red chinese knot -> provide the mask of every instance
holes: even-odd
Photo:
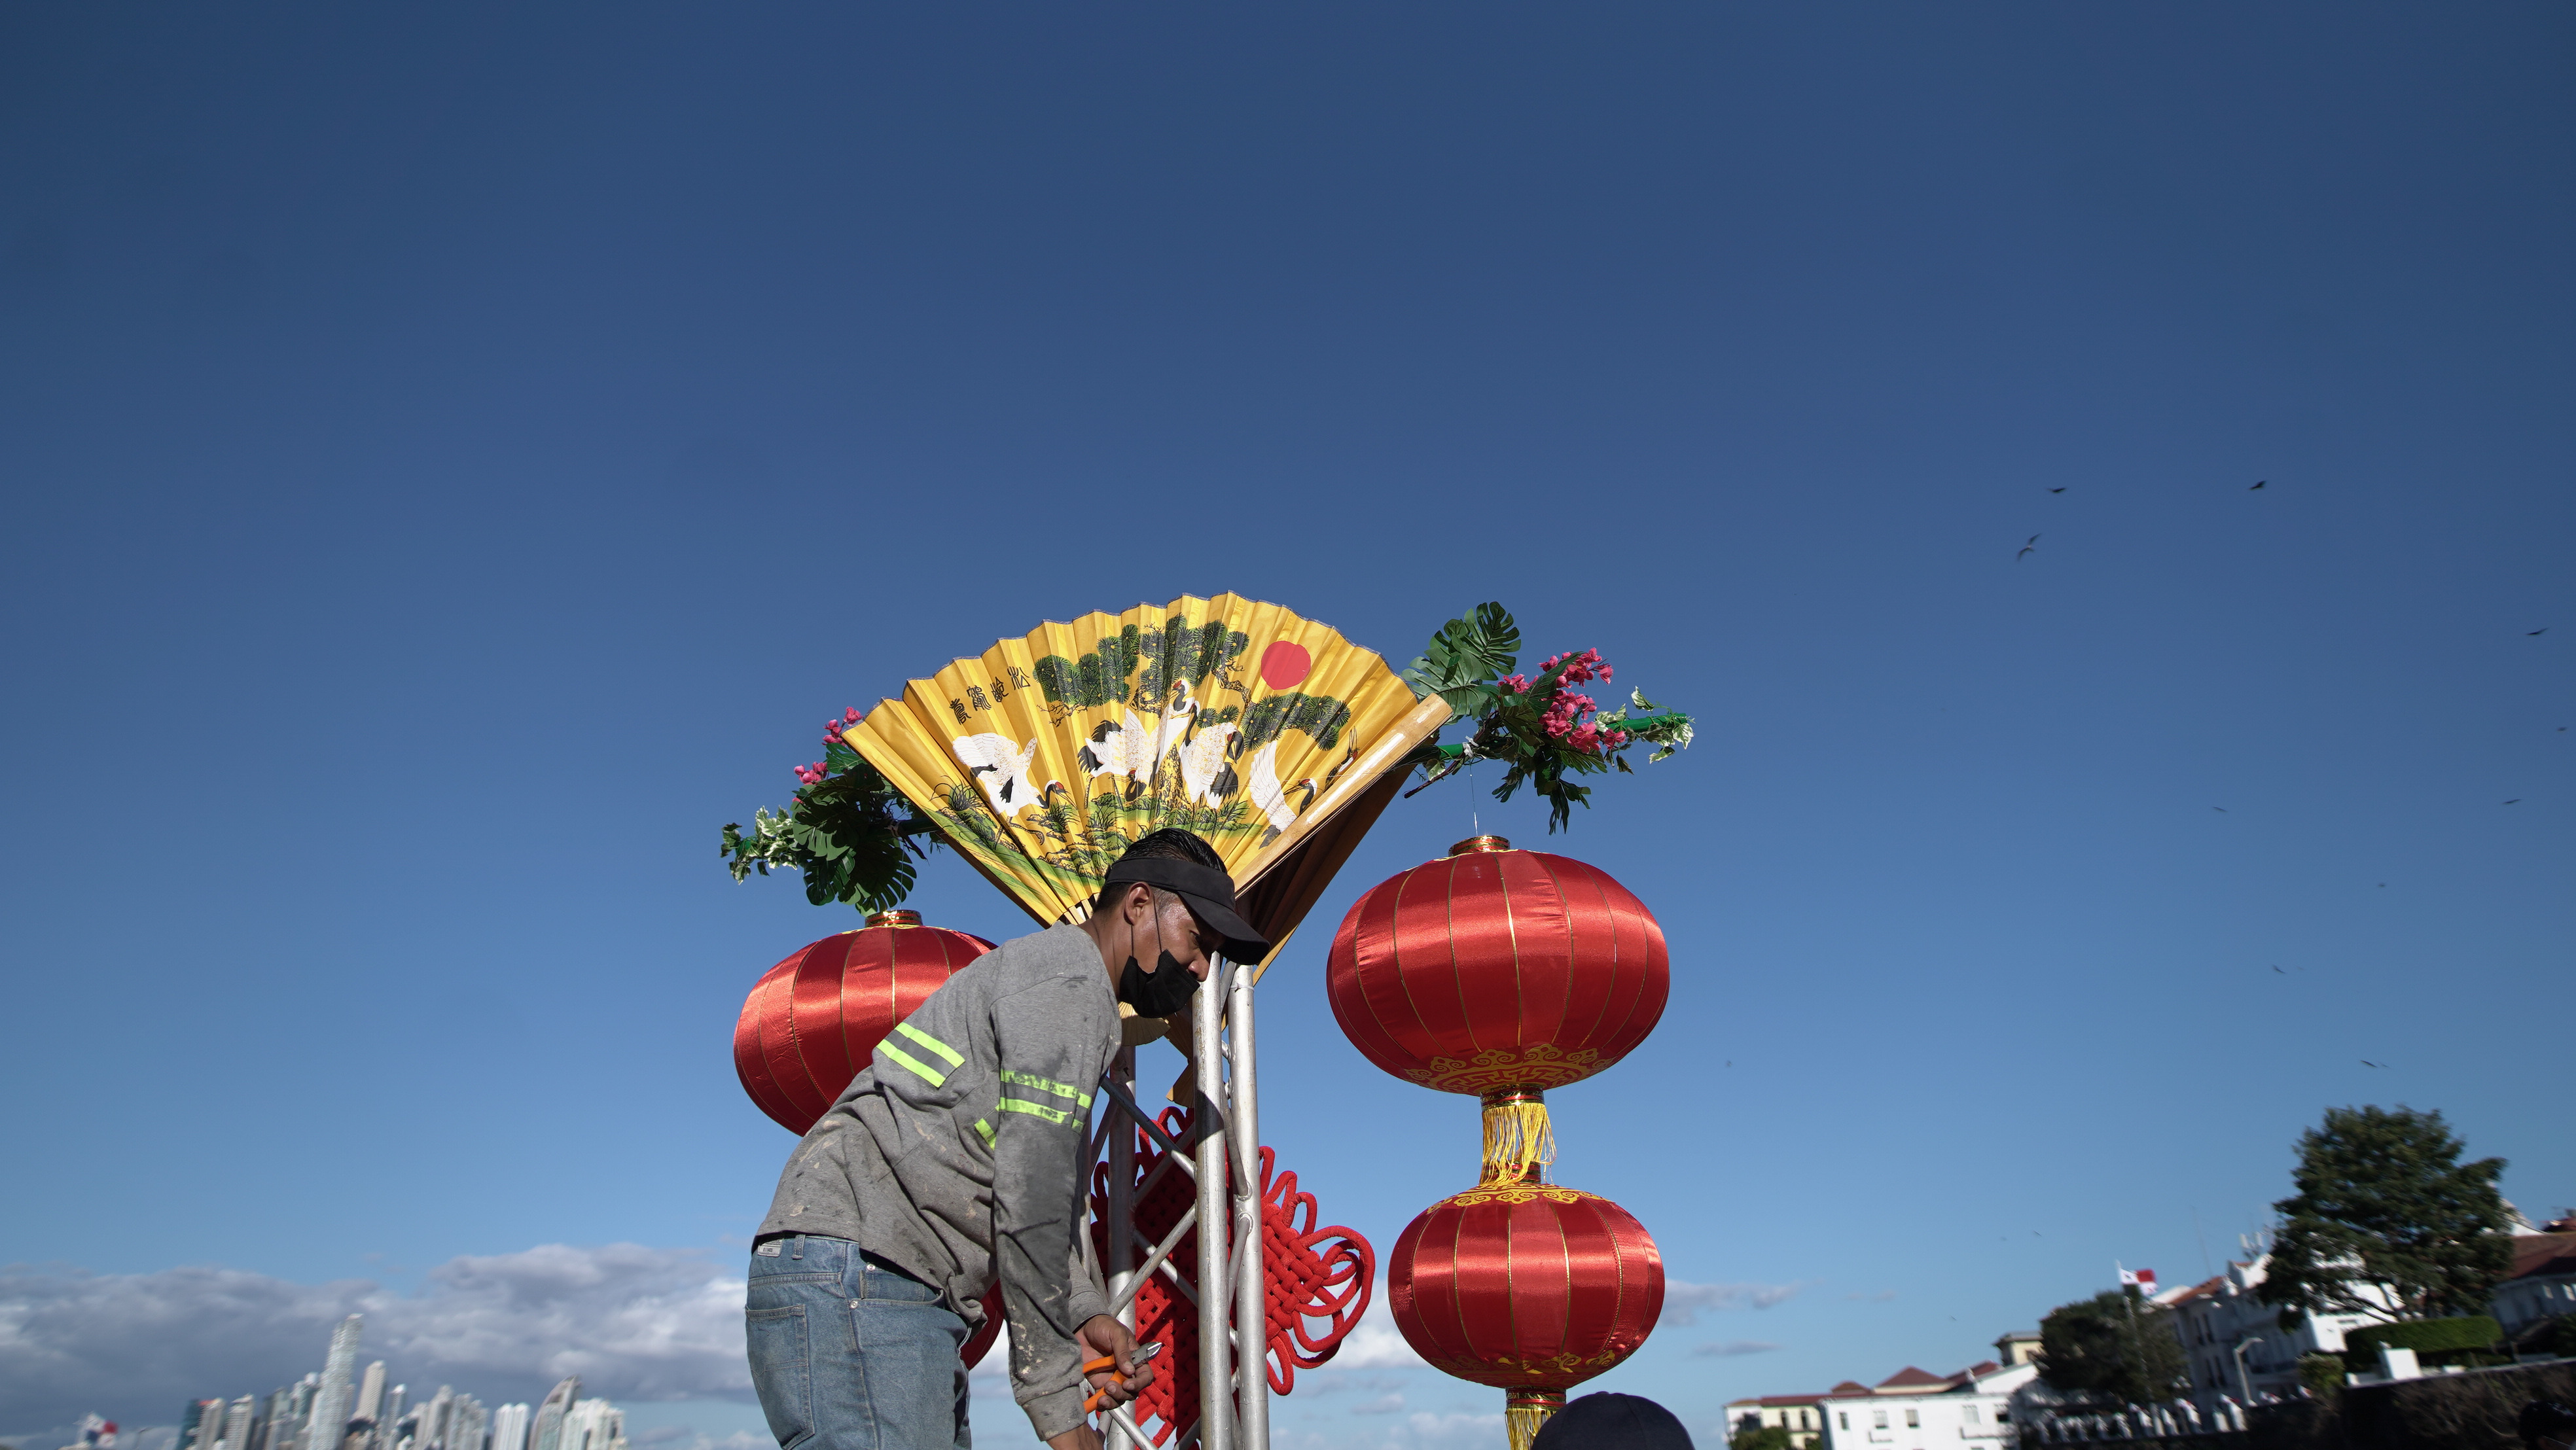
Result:
[[[1296,1174],[1277,1170],[1272,1148],[1260,1152],[1267,1375],[1274,1393],[1290,1394],[1298,1368],[1316,1368],[1331,1359],[1366,1309],[1375,1275],[1375,1254],[1365,1238],[1343,1226],[1320,1227],[1316,1197],[1299,1189]],[[1159,1447],[1200,1419],[1197,1305],[1159,1270],[1139,1285],[1136,1337],[1165,1343],[1172,1350],[1131,1408],[1138,1423]],[[1108,1241],[1110,1176],[1117,1166],[1116,1146],[1094,1169],[1091,1234],[1103,1264],[1131,1262],[1167,1237],[1196,1204],[1195,1181],[1171,1168],[1149,1135],[1131,1126],[1128,1168],[1138,1192],[1130,1208],[1138,1242],[1130,1256],[1113,1256]],[[1178,1241],[1165,1264],[1195,1291],[1198,1244],[1195,1226]],[[1190,1142],[1190,1114],[1176,1107],[1164,1110],[1158,1124],[1174,1142]]]

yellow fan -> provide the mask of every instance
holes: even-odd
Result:
[[[1225,594],[1046,624],[908,685],[843,732],[843,739],[934,821],[946,840],[1041,923],[1082,919],[1107,869],[1134,839],[1163,826],[1184,826],[1210,842],[1235,878],[1247,918],[1275,943],[1286,937],[1402,781],[1392,765],[1450,717],[1437,694],[1421,702],[1380,656],[1280,607]]]

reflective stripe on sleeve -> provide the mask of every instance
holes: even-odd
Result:
[[[944,1086],[944,1075],[916,1059],[889,1043],[880,1043],[880,1049],[889,1058],[924,1079],[934,1087]]]
[[[1002,1082],[1036,1089],[1077,1102],[1080,1107],[1087,1109],[1093,1104],[1091,1096],[1072,1087],[1040,1076],[1004,1069],[998,1075]]]
[[[1079,1120],[1072,1114],[1049,1107],[1015,1098],[1003,1097],[997,1105],[998,1111],[1006,1113],[1022,1113],[1038,1117],[1060,1125],[1078,1125]]]
[[[953,1068],[963,1065],[963,1057],[945,1043],[912,1025],[908,1021],[897,1024],[895,1031],[944,1060]]]

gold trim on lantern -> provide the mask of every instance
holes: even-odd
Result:
[[[1506,852],[1513,849],[1508,839],[1498,835],[1480,834],[1453,844],[1446,854],[1451,857],[1467,854],[1496,853]]]
[[[1506,1427],[1511,1450],[1527,1450],[1549,1418],[1563,1410],[1567,1399],[1564,1391],[1543,1389],[1514,1389],[1506,1392]]]
[[[865,918],[867,927],[917,927],[921,925],[921,917],[918,911],[898,908],[881,911],[869,915]]]
[[[1550,1119],[1540,1087],[1521,1085],[1486,1092],[1481,1095],[1483,1132],[1480,1185],[1544,1183],[1544,1167],[1553,1162],[1555,1150]]]

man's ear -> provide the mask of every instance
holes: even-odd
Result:
[[[1157,908],[1151,888],[1144,883],[1130,883],[1123,884],[1123,894],[1120,905],[1121,914],[1131,926],[1139,924],[1141,919],[1132,914],[1141,898],[1147,920],[1152,917]]]

